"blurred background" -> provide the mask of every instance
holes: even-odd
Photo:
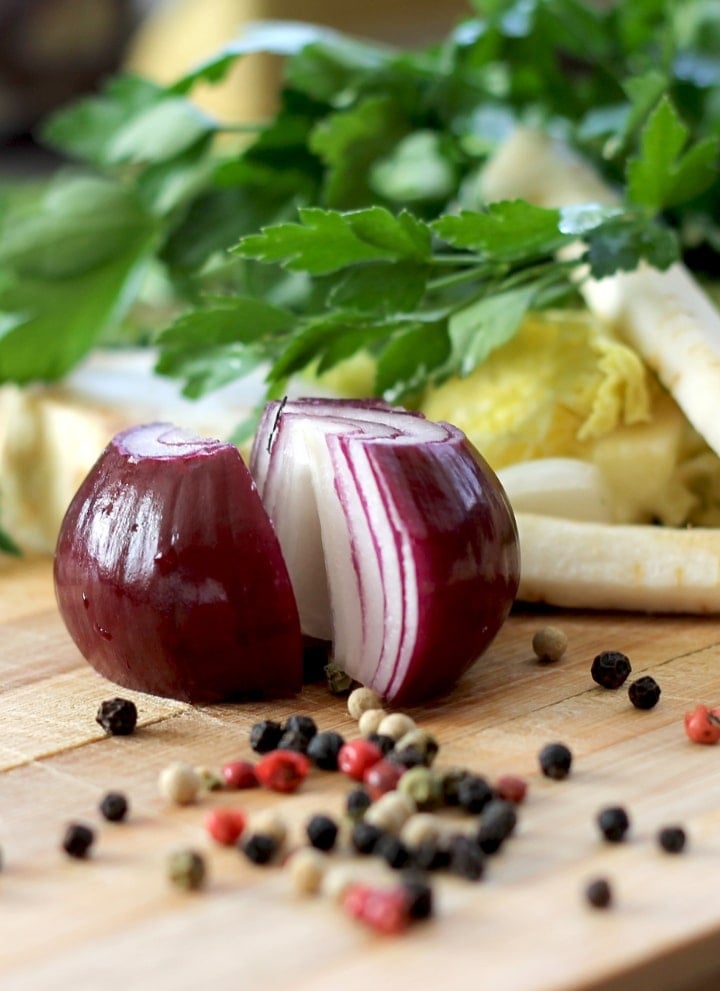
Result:
[[[366,37],[410,46],[443,37],[451,26],[470,10],[467,0],[207,0],[0,0],[0,169],[16,172],[42,167],[48,157],[37,148],[33,135],[39,121],[54,109],[84,93],[92,92],[110,74],[125,67],[159,82],[169,82],[239,34],[244,25],[256,20],[285,19],[323,24]],[[268,56],[254,55],[246,57],[222,86],[198,90],[194,96],[207,109],[222,119],[239,120],[258,119],[272,110],[280,71],[277,62]]]

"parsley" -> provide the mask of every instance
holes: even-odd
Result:
[[[576,301],[578,275],[586,270],[596,277],[634,268],[642,260],[663,269],[682,256],[716,273],[720,248],[720,187],[717,176],[720,105],[717,100],[720,13],[714,0],[687,0],[682,6],[657,0],[597,7],[578,0],[473,0],[465,20],[435,44],[412,51],[353,38],[325,28],[283,23],[258,25],[167,88],[127,74],[112,78],[102,92],[67,107],[46,123],[42,136],[69,161],[41,195],[6,196],[0,203],[0,382],[60,378],[97,344],[143,338],[159,348],[158,371],[183,380],[186,394],[194,397],[264,368],[270,395],[280,394],[291,376],[308,367],[323,371],[361,350],[374,355],[376,393],[409,403],[429,384],[470,370],[515,333],[527,310]],[[485,205],[478,194],[483,164],[517,123],[549,128],[577,149],[622,193],[620,207],[543,210],[522,201]],[[222,125],[191,103],[195,85],[218,82],[247,52],[266,51],[285,56],[285,80],[273,119],[247,127]],[[556,252],[580,240],[583,255],[559,264]],[[159,307],[148,290],[159,281],[164,289]]]

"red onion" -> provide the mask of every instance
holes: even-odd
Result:
[[[298,691],[302,681],[302,643],[296,605],[279,544],[247,468],[235,447],[182,432],[167,424],[153,424],[128,430],[115,438],[100,457],[69,506],[60,531],[55,558],[55,588],[61,614],[79,650],[101,674],[127,688],[194,702],[212,701],[250,695],[277,696]]]
[[[508,615],[519,582],[519,552],[515,521],[508,500],[494,473],[458,429],[379,402],[308,399],[267,405],[252,449],[251,468],[268,515],[273,520],[294,589],[304,635],[333,641],[334,661],[354,678],[393,702],[414,703],[449,689],[490,644]]]

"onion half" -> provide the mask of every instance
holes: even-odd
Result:
[[[394,703],[415,703],[447,690],[488,647],[508,615],[518,587],[520,567],[517,531],[512,510],[497,477],[461,432],[448,424],[434,423],[417,414],[374,401],[301,399],[267,405],[256,436],[250,466],[268,515],[273,521],[293,585],[304,635],[333,641],[334,661],[350,675]]]
[[[302,682],[302,642],[296,605],[279,544],[245,463],[235,446],[200,438],[166,424],[151,424],[124,431],[111,441],[72,500],[61,527],[55,557],[54,573],[57,602],[66,626],[84,657],[105,677],[128,688],[192,702],[208,702],[249,695],[278,696],[298,691]]]

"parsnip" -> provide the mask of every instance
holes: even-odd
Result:
[[[665,273],[643,266],[632,273],[621,273],[599,281],[585,280],[581,288],[589,308],[635,348],[673,396],[691,423],[713,449],[720,454],[720,313],[684,266],[677,263]],[[500,149],[484,172],[482,190],[486,200],[522,197],[542,206],[555,207],[583,202],[615,203],[615,192],[604,184],[591,167],[546,134],[519,128]]]
[[[683,529],[644,525],[616,525],[568,520],[519,512],[517,516],[522,557],[522,574],[518,598],[523,601],[538,602],[573,608],[610,609],[700,614],[720,612],[720,529]]]

